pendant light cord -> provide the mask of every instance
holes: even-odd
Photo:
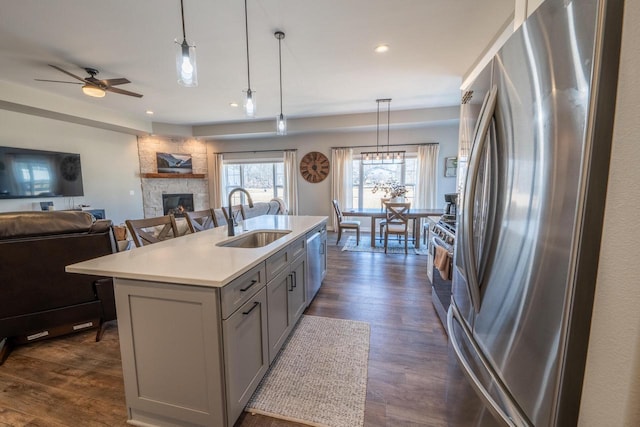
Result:
[[[181,0],[181,14],[182,22],[183,36],[183,40],[186,40],[186,35],[185,24],[184,13],[183,0]]]
[[[248,86],[248,90],[249,94],[251,90],[250,87],[250,68],[249,63],[250,65],[249,54],[249,50],[248,29],[248,21],[247,4],[247,0],[244,1],[245,11],[245,29],[246,41],[247,63],[247,70]]]
[[[387,155],[389,155],[390,141],[390,100],[391,102],[390,98],[387,102],[388,108],[387,129],[388,127],[387,134]]]
[[[376,135],[376,151],[379,152],[379,124],[380,118],[379,120],[380,112],[380,99],[378,99],[377,101],[376,99],[377,105],[377,116]]]
[[[282,70],[281,49],[281,40],[284,35],[282,37],[278,37],[279,53],[279,59],[280,89],[280,115],[282,116],[283,107],[281,106],[283,105],[282,98]]]

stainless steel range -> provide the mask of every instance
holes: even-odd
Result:
[[[456,228],[455,227],[455,217],[452,218],[444,214],[438,221],[429,228],[428,275],[432,288],[432,301],[438,315],[446,331],[446,319],[451,299],[453,248],[454,250]]]

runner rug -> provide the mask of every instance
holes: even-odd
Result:
[[[356,246],[356,237],[352,236],[349,236],[344,245],[341,251],[367,252],[384,253],[384,241],[377,241],[375,247],[371,247],[370,238],[361,236],[360,244]],[[387,254],[400,254],[405,255],[404,242],[399,242],[394,235],[389,240]],[[415,248],[412,242],[409,242],[408,247],[408,254],[424,255],[428,255],[428,250],[426,246],[422,246],[418,249]]]
[[[364,322],[303,315],[277,358],[272,365],[244,410],[251,413],[256,413],[318,427],[363,427],[366,393],[370,328],[368,323]]]

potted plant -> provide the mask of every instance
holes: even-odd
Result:
[[[389,179],[383,182],[376,182],[372,190],[374,194],[380,191],[384,192],[384,198],[388,198],[394,201],[403,201],[405,196],[409,192],[405,185],[401,184],[395,179]]]

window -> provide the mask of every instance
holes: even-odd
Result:
[[[282,161],[266,161],[262,162],[253,162],[247,163],[225,162],[224,167],[225,191],[224,200],[227,200],[229,192],[234,188],[241,187],[248,191],[252,198],[253,202],[267,202],[276,197],[282,198],[284,194],[284,167]],[[242,203],[246,203],[244,195],[240,192]]]
[[[53,184],[53,176],[50,163],[47,159],[34,159],[22,160],[17,155],[13,166],[15,173],[17,185],[21,187],[19,193],[29,196],[35,196],[41,194],[46,194],[52,192]]]
[[[411,157],[408,152],[404,164],[393,164],[375,165],[363,164],[359,158],[353,160],[353,207],[358,209],[367,208],[381,208],[380,198],[384,197],[384,193],[377,192],[373,194],[372,190],[376,182],[383,182],[394,179],[407,187],[408,192],[405,197],[406,201],[411,202],[415,196],[415,187],[417,179],[416,173],[417,169],[417,157]]]

